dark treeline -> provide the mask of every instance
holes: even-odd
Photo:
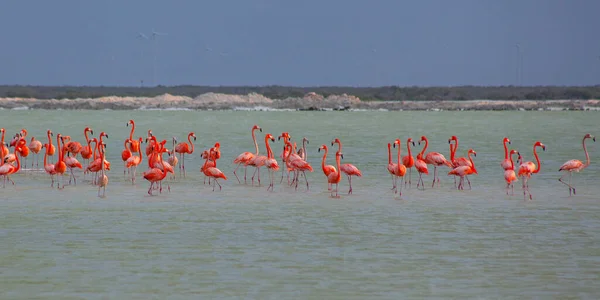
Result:
[[[117,96],[152,97],[168,93],[172,95],[195,97],[201,94],[212,92],[216,93],[244,95],[250,93],[257,93],[273,99],[283,99],[289,97],[301,97],[307,93],[314,92],[326,97],[333,94],[339,95],[344,93],[356,96],[365,101],[374,100],[484,100],[547,100],[570,99],[600,99],[600,85],[590,86],[467,86],[445,87],[404,87],[394,86],[372,87],[342,87],[332,86],[310,87],[270,86],[194,86],[190,85],[174,86],[140,87],[71,86],[38,86],[2,85],[0,89],[0,97],[16,97],[46,99],[57,99],[94,98],[106,96]]]

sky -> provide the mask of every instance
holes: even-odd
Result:
[[[141,86],[164,85],[196,85],[377,86],[389,85],[408,86],[505,85],[600,85],[600,1],[591,0],[279,0],[161,1],[157,0],[131,1],[108,0],[98,1],[63,0],[59,1],[3,1],[0,11],[0,84],[43,85]],[[161,34],[152,39],[153,30]],[[148,39],[137,37],[142,32]]]

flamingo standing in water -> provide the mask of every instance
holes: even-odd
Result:
[[[400,186],[399,190],[398,188],[396,188],[395,193],[399,193],[400,197],[402,194],[402,190],[401,192],[402,186],[402,182],[406,173],[406,166],[401,163],[401,149],[402,145],[400,139],[396,139],[394,143],[394,149],[398,144],[397,160],[398,162],[394,171],[395,176],[396,174],[396,179],[401,178]],[[397,187],[397,183],[396,182],[396,187]]]
[[[312,166],[306,161],[300,158],[298,154],[294,153],[295,152],[294,148],[288,140],[287,144],[290,149],[287,160],[290,166],[295,172],[293,183],[295,179],[295,189],[297,190],[299,180],[300,171],[302,173],[306,180],[307,192],[309,189],[309,183],[305,174],[306,171],[313,172]],[[294,158],[291,157],[294,156]]]
[[[274,189],[274,174],[279,168],[278,162],[277,161],[274,157],[272,149],[270,145],[269,146],[269,141],[270,139],[273,143],[276,139],[269,133],[270,134],[266,134],[265,139],[266,148],[267,152],[267,160],[265,161],[265,165],[267,168],[269,172],[270,183],[268,188],[267,189],[268,192],[269,188],[272,192]]]
[[[132,185],[135,184],[137,166],[141,163],[142,159],[142,154],[140,145],[143,141],[143,139],[141,136],[137,142],[137,150],[138,154],[137,156],[132,154],[132,155],[126,162],[126,168],[133,168],[131,181],[132,179]],[[132,141],[132,140],[128,139],[129,145],[132,148],[136,147],[131,145]]]
[[[172,143],[173,143],[171,151],[168,152],[168,158],[167,162],[174,168],[178,163],[178,159],[175,153],[174,149],[177,142],[176,137],[173,136],[172,139]],[[173,172],[171,177],[169,178],[174,179],[175,177],[174,172]],[[140,143],[141,145],[141,140]]]
[[[568,172],[559,178],[559,181],[569,187],[569,196],[576,194],[575,186],[571,184],[572,172],[579,172],[589,166],[591,162],[589,156],[585,143],[586,139],[592,139],[595,143],[595,137],[588,133],[583,138],[582,142],[583,148],[586,157],[586,161],[585,165],[582,161],[575,159],[570,160],[566,162],[559,168],[559,172],[564,171]],[[563,181],[564,177],[568,174],[569,176],[569,184]]]
[[[98,197],[103,198],[107,197],[106,196],[106,185],[107,187],[109,181],[108,176],[107,177],[105,170],[106,170],[106,166],[103,162],[101,165],[100,175],[98,185],[99,186],[98,191]],[[100,156],[102,161],[106,160],[105,159],[105,154],[106,144],[103,143],[100,148]],[[100,193],[101,188],[103,191],[102,196]]]
[[[138,152],[139,150],[140,144],[143,142],[140,140],[135,140],[133,137],[135,129],[135,124],[134,120],[130,119],[126,125],[127,128],[130,123],[132,125],[129,138],[130,142],[129,146],[129,150],[133,153]]]
[[[511,163],[511,159],[509,157],[509,151],[506,143],[511,144],[511,142],[509,138],[508,137],[504,137],[503,142],[503,144],[505,156],[504,160],[501,162],[501,166],[504,170],[508,170],[512,168],[514,169],[514,168]]]
[[[397,164],[393,162],[392,157],[392,151],[391,153],[392,144],[390,143],[388,143],[388,163],[387,168],[388,172],[391,176],[392,180],[392,189],[390,190],[396,190],[396,180],[395,169],[397,168]]]
[[[525,201],[527,193],[532,201],[532,196],[529,190],[528,184],[528,180],[531,176],[533,174],[539,173],[541,168],[541,164],[536,150],[537,147],[541,147],[544,152],[546,148],[544,144],[539,141],[536,141],[533,146],[533,153],[537,163],[537,168],[536,164],[530,161],[524,162],[522,158],[520,159],[522,162],[519,167],[518,176],[522,178],[522,183],[524,198]],[[520,157],[520,152],[519,155]]]
[[[20,156],[19,153],[18,149],[26,145],[26,141],[24,140],[20,140],[16,143],[15,148],[15,153],[16,167],[11,164],[7,163],[3,161],[4,163],[0,168],[0,176],[4,176],[3,187],[4,189],[6,185],[6,180],[9,180],[14,186],[14,182],[9,176],[19,171],[21,167],[19,156]]]
[[[326,145],[322,144],[320,148],[319,146],[318,153],[322,150],[324,151],[321,164],[322,170],[327,180],[329,175],[333,172],[336,172],[336,168],[332,165],[326,165],[326,158],[328,153],[328,149]],[[332,186],[328,181],[328,191],[331,191]]]
[[[64,183],[63,183],[61,188],[61,183],[63,182],[63,178],[64,174],[66,171],[67,167],[65,162],[64,161],[64,140],[61,135],[60,133],[55,137],[57,138],[58,158],[57,162],[54,165],[54,170],[59,179],[57,183],[57,188],[59,189],[63,189],[64,187]],[[61,147],[61,143],[62,141],[63,145]]]
[[[335,195],[334,197],[333,193],[333,189],[332,187],[331,192],[330,197],[334,198],[338,198],[340,197],[338,193],[339,187],[339,183],[341,180],[341,171],[334,171],[336,172],[331,172],[328,177],[328,183],[331,185],[336,184]],[[336,162],[337,170],[341,170],[340,159],[343,158],[343,154],[338,150],[336,153]]]
[[[419,173],[419,177],[417,185],[417,189],[418,189],[420,185],[423,191],[425,189],[424,182],[422,178],[423,173],[424,174],[428,175],[428,169],[427,164],[423,159],[423,155],[426,149],[426,145],[422,150],[417,156],[415,163],[415,167]]]
[[[193,137],[195,142],[196,136],[194,132],[190,132],[188,135],[188,140],[189,144],[184,142],[178,144],[175,148],[175,152],[180,154],[182,163],[180,166],[180,176],[182,172],[184,178],[186,174],[185,169],[185,159],[184,161],[185,154],[192,154],[194,150],[194,145],[191,139]]]
[[[472,166],[470,160],[464,157],[460,157],[456,158],[455,155],[458,148],[458,144],[459,142],[457,137],[456,136],[452,136],[448,141],[450,145],[450,161],[452,165],[452,169],[453,169],[460,166]],[[455,187],[457,187],[456,182],[456,176],[454,176],[455,183]],[[453,147],[452,141],[454,141],[454,145]],[[468,182],[468,178],[466,175],[467,180]]]
[[[73,169],[76,168],[82,169],[82,164],[75,158],[75,154],[74,156],[70,156],[68,151],[67,153],[67,157],[63,159],[66,165],[70,171],[69,180],[69,185],[71,184],[71,180],[75,181],[74,182],[74,185],[76,185],[76,178],[73,172]]]
[[[504,171],[504,178],[507,184],[506,191],[507,196],[509,193],[508,191],[510,187],[512,190],[512,195],[514,195],[514,186],[513,182],[517,181],[518,180],[514,169],[514,164],[513,157],[512,159],[513,154],[518,153],[516,149],[511,149],[509,155],[509,159],[511,164],[511,168]]]
[[[341,164],[340,169],[341,167],[340,171],[346,174],[349,181],[349,190],[348,194],[352,194],[352,190],[351,177],[354,176],[362,177],[362,173],[361,172],[358,168],[351,164],[347,163],[348,164]],[[335,138],[332,143],[332,147],[334,143],[338,143],[338,152],[342,153],[342,145],[341,141],[337,138]]]
[[[56,148],[55,147],[52,143],[51,135],[53,135],[53,133],[48,128],[47,132],[48,142],[46,149],[47,155],[51,157],[54,156]]]
[[[0,128],[1,137],[0,146],[0,156],[2,160],[3,161],[4,161],[4,157],[8,155],[9,154],[9,150],[7,146],[5,144],[5,128]]]
[[[35,139],[35,137],[31,137],[31,140],[28,147],[36,158],[36,160],[35,165],[37,169],[39,165],[39,152],[41,151],[42,147],[42,143],[38,140]],[[34,164],[32,158],[32,162],[31,167],[33,169]]]
[[[411,145],[411,143],[414,148],[415,144],[412,138],[408,138],[406,143],[408,154],[402,158],[402,163],[406,168],[407,169],[409,174],[408,181],[408,185],[410,188],[412,184],[411,182],[412,174],[411,176],[412,170],[415,164],[415,161],[412,155],[410,145]],[[406,186],[406,179],[405,181],[404,180]]]
[[[470,166],[460,166],[456,167],[449,172],[448,175],[450,175],[459,176],[460,178],[459,185],[458,183],[457,189],[462,190],[464,190],[464,181],[466,177],[469,187],[469,189],[471,189],[471,185],[469,180],[466,175],[474,174],[478,174],[475,165],[471,156],[472,153],[476,157],[476,153],[473,149],[469,149],[468,152],[468,157],[470,161]]]
[[[155,183],[162,181],[167,175],[167,171],[155,167],[153,167],[143,173],[143,178],[150,182],[150,186],[148,192],[149,195],[153,196],[152,190]],[[164,148],[159,154],[158,143],[155,142],[153,146],[152,145],[153,151],[150,155],[157,154],[157,162],[160,164],[162,161],[162,153],[166,151]],[[159,192],[162,192],[162,188],[161,186]]]
[[[82,147],[80,153],[85,165],[88,166],[90,158],[92,158],[93,152],[90,144],[92,140],[88,137],[88,132],[93,135],[93,131],[90,127],[86,127],[84,130],[84,136],[86,140],[86,145]],[[84,175],[84,180],[85,178],[85,174],[89,172],[86,167],[83,173]]]
[[[123,168],[124,176],[128,170],[127,166],[127,161],[132,155],[132,153],[128,146],[130,139],[126,139],[124,142],[123,146],[124,148],[121,153],[121,158],[124,164],[124,170]]]
[[[424,147],[421,153],[419,154],[426,164],[434,165],[434,176],[432,184],[432,188],[435,186],[436,182],[439,184],[440,180],[437,174],[437,167],[444,165],[449,166],[447,167],[452,167],[452,164],[448,161],[445,158],[441,153],[435,152],[430,152],[425,155],[424,159],[422,158],[428,146],[428,140],[426,136],[422,136],[419,142],[419,144],[424,141],[425,143]]]
[[[258,125],[254,125],[251,130],[251,134],[255,148],[255,153],[248,152],[244,152],[239,155],[234,159],[233,163],[237,165],[233,172],[239,184],[241,182],[239,178],[236,173],[237,169],[242,165],[244,166],[245,175],[244,173],[245,185],[247,182],[247,172],[248,162],[252,160],[254,157],[259,155],[259,149],[255,134],[255,130],[262,132],[262,127],[261,129]]]
[[[282,160],[284,166],[282,169],[282,173],[280,181],[280,183],[282,183],[285,171],[286,172],[287,170],[287,174],[288,184],[290,184],[289,175],[289,174],[291,170],[287,167],[288,162],[287,161],[288,156],[289,156],[287,152],[288,150],[287,143],[291,138],[291,137],[288,132],[282,132],[282,133],[278,138],[279,141],[282,137],[283,139],[284,144],[282,152],[280,156]]]
[[[218,183],[218,179],[220,178],[224,180],[227,180],[227,178],[222,171],[217,168],[216,165],[216,158],[214,161],[214,167],[205,167],[203,171],[204,173],[207,177],[211,177],[213,180],[213,192],[215,189],[215,185],[218,185],[220,190],[222,189],[221,185]],[[208,156],[206,156],[206,160],[205,165],[211,157],[217,157],[217,154],[215,152],[215,147],[214,147],[209,150]]]

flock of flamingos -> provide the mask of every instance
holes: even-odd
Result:
[[[47,130],[48,143],[43,144],[33,136],[27,144],[27,130],[23,129],[14,135],[9,143],[5,143],[5,128],[0,129],[2,136],[0,147],[1,157],[0,176],[3,176],[3,187],[9,180],[14,186],[14,182],[10,177],[21,169],[20,158],[26,159],[30,153],[37,155],[36,168],[40,152],[44,149],[43,167],[51,180],[51,188],[56,183],[59,189],[64,188],[63,177],[67,172],[70,183],[77,184],[74,169],[82,169],[84,174],[93,173],[92,185],[98,185],[98,197],[104,197],[109,180],[106,171],[111,169],[111,163],[106,160],[106,145],[103,140],[109,136],[102,131],[97,138],[90,138],[94,131],[87,126],[83,132],[86,141],[84,145],[68,137],[56,133],[56,147],[53,143],[53,131]],[[425,189],[422,174],[429,174],[428,165],[434,165],[432,188],[439,184],[438,167],[447,166],[450,170],[447,175],[454,175],[456,189],[464,189],[465,179],[470,189],[469,175],[478,174],[472,157],[477,153],[470,148],[466,157],[455,157],[458,146],[458,137],[452,136],[448,141],[450,145],[450,160],[438,152],[426,152],[429,143],[426,137],[422,136],[417,144],[425,143],[422,149],[414,158],[411,151],[411,146],[416,147],[415,142],[410,137],[406,142],[408,155],[401,157],[402,144],[400,138],[388,144],[388,164],[387,169],[392,178],[392,190],[402,196],[402,185],[410,186],[413,166],[418,173],[417,189]],[[124,174],[130,172],[132,184],[135,184],[137,167],[141,164],[145,153],[148,168],[141,176],[150,183],[148,194],[153,195],[154,190],[162,191],[162,183],[169,173],[175,176],[174,167],[178,165],[180,176],[185,176],[185,155],[194,153],[194,145],[192,139],[197,140],[193,131],[187,135],[187,142],[177,143],[176,138],[172,140],[173,146],[171,150],[165,147],[167,140],[160,141],[148,130],[146,139],[134,137],[135,123],[130,119],[126,126],[132,125],[129,138],[125,139],[121,157],[124,164]],[[255,175],[260,186],[260,168],[264,166],[269,172],[269,183],[267,190],[273,191],[276,171],[282,168],[280,184],[287,173],[288,185],[297,187],[303,176],[308,191],[309,187],[306,171],[312,172],[313,168],[307,161],[306,138],[302,138],[302,147],[297,149],[298,145],[292,141],[289,133],[284,132],[276,138],[282,140],[284,145],[280,157],[281,165],[275,157],[270,143],[275,142],[275,136],[269,133],[265,134],[264,139],[267,155],[260,155],[255,130],[263,131],[257,124],[251,128],[251,134],[254,144],[254,152],[242,152],[232,162],[237,165],[233,173],[240,184],[241,181],[237,174],[239,167],[244,167],[244,183],[247,184],[247,167],[255,167],[250,183],[254,185]],[[503,169],[507,196],[510,189],[514,195],[514,183],[521,177],[524,199],[533,199],[527,183],[532,174],[540,173],[541,165],[536,148],[546,149],[545,145],[537,140],[533,145],[533,152],[536,162],[524,161],[521,153],[515,150],[508,150],[509,138],[505,137],[503,141],[505,157],[500,164]],[[348,179],[349,185],[348,193],[352,194],[352,176],[362,176],[361,171],[352,164],[340,164],[343,157],[341,141],[337,138],[332,141],[331,146],[337,145],[335,156],[335,165],[327,165],[328,145],[321,145],[317,150],[323,152],[321,167],[327,181],[331,197],[339,198],[338,188],[343,172]],[[220,145],[218,141],[214,146],[200,153],[205,162],[200,169],[214,189],[217,185],[221,191],[219,179],[227,180],[227,176],[217,168],[217,162],[221,157]],[[594,136],[586,134],[582,141],[586,162],[575,159],[566,162],[559,168],[566,173],[558,179],[568,187],[570,196],[576,193],[575,186],[571,183],[572,173],[581,171],[591,164],[585,141],[589,139],[595,140]],[[392,157],[392,147],[397,149],[396,163]],[[513,159],[513,154],[517,154],[517,170]],[[79,154],[84,161],[85,166],[76,158]],[[146,142],[145,151],[142,151],[142,142]],[[57,157],[54,163],[50,161],[56,153]],[[162,160],[165,152],[168,156],[167,160]],[[455,177],[459,177],[458,185]],[[567,174],[569,179],[565,181]]]

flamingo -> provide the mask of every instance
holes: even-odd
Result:
[[[50,150],[50,144],[44,144],[43,147],[47,149],[44,152],[44,158],[43,163],[45,172],[51,176],[51,187],[53,187],[54,183],[54,176],[56,172],[54,168],[55,165],[47,162],[47,158],[49,154]],[[50,132],[49,135],[53,134],[48,130]]]
[[[148,192],[149,195],[153,196],[152,191],[152,189],[155,183],[162,181],[166,176],[168,172],[159,168],[153,167],[143,173],[143,178],[149,181],[150,182],[150,186]],[[162,153],[158,153],[158,147],[156,142],[153,148],[152,154],[156,153],[158,162],[162,162]],[[160,192],[162,192],[162,187],[160,187]]]
[[[267,191],[270,189],[272,192],[274,189],[274,174],[279,168],[278,162],[277,161],[274,157],[272,149],[270,146],[268,141],[270,140],[274,143],[275,139],[271,133],[265,135],[265,142],[267,153],[267,160],[265,161],[265,165],[267,168],[269,172],[270,181],[269,188],[268,186]]]
[[[168,152],[168,158],[167,162],[173,167],[175,167],[178,163],[178,159],[175,153],[174,149],[177,142],[176,137],[173,136],[172,139],[172,150]],[[172,174],[171,179],[174,179],[174,172],[172,172],[173,176]],[[141,140],[140,143],[141,145]]]
[[[406,143],[408,154],[402,158],[402,163],[407,169],[409,173],[408,182],[409,187],[411,187],[412,183],[411,182],[412,174],[411,176],[412,170],[415,164],[415,161],[412,155],[410,145],[411,145],[411,143],[414,148],[415,144],[412,138],[408,138]],[[405,186],[406,184],[406,179],[405,181]]]
[[[5,144],[5,128],[0,128],[1,137],[0,146],[0,156],[2,160],[3,161],[4,161],[4,157],[9,154],[9,150],[7,146]]]
[[[13,145],[15,146],[15,153],[19,152],[19,154],[23,159],[23,165],[26,166],[26,159],[28,156],[30,151],[29,147],[25,144],[17,148],[17,144]],[[21,140],[25,140],[27,136],[28,133],[26,129],[22,129],[18,136],[17,143]]]
[[[518,176],[522,178],[522,184],[524,197],[524,201],[528,192],[530,200],[532,200],[532,196],[529,190],[528,184],[528,180],[531,176],[533,174],[539,173],[541,168],[541,164],[536,150],[537,147],[541,147],[544,152],[546,150],[546,146],[542,143],[540,141],[536,141],[533,146],[533,153],[537,163],[537,168],[535,163],[531,162],[532,161],[523,162],[523,159],[520,159],[522,162],[519,167]],[[519,155],[520,157],[520,152]]]
[[[516,149],[511,149],[509,155],[509,159],[511,164],[511,168],[504,171],[504,178],[507,184],[506,191],[507,196],[509,194],[508,191],[510,187],[512,190],[512,195],[514,195],[514,186],[513,182],[518,181],[516,174],[514,170],[514,162],[512,158],[513,154],[518,153]]]
[[[213,179],[213,192],[215,189],[215,184],[218,185],[220,190],[222,189],[222,186],[219,184],[217,179],[222,178],[223,180],[227,180],[227,178],[222,171],[217,168],[216,167],[216,160],[215,162],[215,166],[213,167],[208,167],[204,168],[204,174],[208,177],[212,177]],[[214,153],[215,149],[213,149],[214,147],[210,149],[210,150],[207,157],[206,158],[206,162],[204,163],[208,162],[209,159],[212,155],[213,157],[217,154]]]
[[[321,165],[323,172],[326,178],[327,179],[330,173],[335,172],[336,172],[336,168],[332,165],[326,165],[326,158],[328,153],[328,149],[326,145],[322,144],[320,148],[319,146],[318,153],[322,150],[324,151]],[[332,186],[328,181],[328,191],[331,191]]]
[[[514,169],[514,167],[512,167],[510,158],[509,157],[509,153],[507,145],[507,143],[510,144],[512,143],[508,137],[504,137],[503,140],[503,144],[505,156],[504,160],[501,162],[501,166],[504,170],[508,170],[512,168]]]
[[[472,153],[476,157],[476,153],[473,149],[469,149],[468,152],[468,157],[470,161],[471,165],[469,166],[460,166],[456,167],[449,172],[448,175],[450,175],[459,176],[460,178],[459,185],[458,183],[457,189],[464,190],[464,179],[466,178],[469,185],[469,189],[471,189],[471,185],[469,179],[465,176],[472,174],[478,174],[475,165],[471,156]]]
[[[425,188],[422,176],[424,174],[428,175],[428,169],[427,164],[423,159],[423,155],[426,149],[426,145],[422,150],[417,156],[415,163],[415,169],[416,167],[418,174],[419,172],[419,177],[417,185],[417,189],[419,188],[419,184],[421,187],[423,191]]]
[[[450,160],[453,169],[460,166],[472,166],[470,160],[464,157],[460,157],[456,158],[455,155],[458,148],[458,139],[456,136],[452,136],[448,141],[450,145]],[[456,176],[454,176],[455,183],[454,183],[456,188]],[[452,145],[452,141],[455,141],[454,146]],[[468,181],[468,176],[467,179]]]
[[[98,197],[103,198],[107,197],[106,196],[106,187],[108,184],[109,179],[108,178],[105,171],[106,170],[106,166],[105,164],[101,164],[101,171],[98,186],[99,186],[98,191]],[[100,155],[101,161],[105,161],[105,154],[106,144],[103,143],[100,148]],[[101,188],[103,191],[102,196],[100,193]]]
[[[14,186],[14,182],[9,176],[19,171],[21,167],[20,161],[18,153],[19,153],[18,149],[26,145],[26,141],[22,139],[16,143],[15,147],[16,162],[16,166],[12,166],[14,165],[8,163],[4,163],[0,168],[0,176],[4,176],[3,187],[4,189],[6,186],[6,180],[9,180]]]
[[[397,144],[398,146],[397,159],[398,162],[394,170],[394,174],[397,180],[397,178],[401,178],[400,187],[399,192],[396,188],[395,193],[399,193],[400,197],[402,194],[402,190],[401,192],[402,186],[402,180],[404,180],[404,177],[406,173],[406,166],[401,163],[401,149],[402,145],[400,139],[396,139],[393,146],[396,147]],[[397,187],[397,183],[396,186]]]
[[[130,123],[132,125],[129,138],[130,140],[129,149],[131,152],[132,153],[138,152],[140,145],[142,141],[135,140],[133,137],[135,129],[135,124],[134,120],[130,119],[126,125],[127,128]]]
[[[440,181],[438,174],[437,173],[437,167],[444,165],[449,166],[447,167],[452,167],[452,164],[448,161],[446,159],[441,153],[435,152],[430,152],[426,154],[424,160],[426,164],[430,164],[434,165],[434,176],[432,184],[432,189],[435,185],[437,179],[438,186]],[[428,140],[426,136],[422,136],[419,142],[419,145],[423,141],[426,143],[422,151],[419,155],[422,157],[428,146]]]
[[[86,164],[89,164],[89,160],[92,156],[92,149],[90,145],[91,141],[88,135],[88,133],[92,135],[93,135],[93,131],[90,127],[86,127],[84,130],[84,136],[86,141],[86,145],[82,147],[80,153]]]
[[[186,173],[185,170],[185,163],[184,158],[185,154],[192,154],[194,150],[194,145],[191,140],[191,137],[193,137],[195,142],[196,136],[194,132],[189,132],[188,137],[189,147],[187,143],[183,142],[178,144],[175,148],[175,152],[179,153],[181,155],[181,159],[182,163],[180,166],[180,173],[183,172],[183,176],[184,178]]]
[[[294,152],[293,148],[289,152],[288,156],[288,160],[290,165],[295,171],[295,189],[297,190],[299,179],[299,175],[301,171],[306,180],[307,192],[309,189],[309,183],[305,174],[306,171],[313,172],[313,168],[312,167],[307,161],[303,160],[295,153]],[[295,157],[297,158],[289,160],[293,153],[297,156]],[[292,146],[293,147],[290,142],[288,140],[288,146]]]
[[[36,157],[36,164],[35,162],[36,168],[39,166],[39,152],[41,151],[42,147],[42,143],[38,140],[35,139],[35,137],[31,137],[31,140],[28,147],[33,152],[35,157]],[[31,168],[33,169],[34,164],[32,159],[32,164]]]
[[[54,170],[56,174],[60,180],[57,184],[57,188],[59,189],[63,189],[64,187],[64,183],[63,183],[61,188],[61,183],[63,182],[63,178],[62,178],[65,172],[67,167],[65,162],[64,161],[64,140],[60,133],[56,135],[57,141],[58,155],[58,159],[56,163],[54,165]],[[63,144],[61,147],[61,142],[63,142]]]
[[[236,173],[237,170],[243,163],[245,171],[244,177],[245,181],[245,185],[247,182],[247,169],[248,165],[247,162],[248,162],[254,158],[254,157],[259,155],[259,149],[255,134],[255,130],[257,130],[257,129],[262,132],[262,128],[255,124],[252,128],[251,130],[251,134],[255,148],[255,154],[250,152],[244,152],[239,155],[234,159],[233,163],[237,165],[233,172],[235,176],[238,181],[238,183],[242,183]]]
[[[569,196],[576,194],[575,187],[571,184],[572,172],[579,172],[586,168],[591,164],[588,152],[585,143],[586,139],[592,139],[595,143],[595,137],[588,133],[583,138],[582,142],[583,148],[586,158],[586,162],[585,164],[579,160],[575,159],[570,160],[566,162],[559,168],[559,172],[564,171],[568,172],[559,178],[559,181],[569,187]],[[569,173],[569,184],[563,181],[564,177]]]
[[[336,184],[335,195],[334,197],[333,192],[333,187],[331,190],[330,198],[338,198],[340,197],[338,193],[339,187],[339,183],[341,180],[341,171],[336,171],[331,173],[328,176],[328,183],[331,185]],[[343,154],[338,150],[336,153],[336,162],[337,170],[340,170],[341,168],[340,162],[340,158],[343,158]]]
[[[141,136],[137,142],[136,140],[137,146],[137,151],[139,155],[138,156],[134,155],[127,159],[126,164],[126,168],[133,168],[132,177],[132,185],[135,184],[137,166],[141,163],[142,159],[142,154],[141,150],[140,145],[143,141],[142,137]],[[130,148],[134,148],[136,146],[131,145],[133,141],[128,139]]]
[[[352,194],[351,176],[355,176],[362,177],[362,173],[361,172],[358,168],[351,164],[346,163],[348,164],[342,164],[341,167],[340,171],[346,174],[349,181],[349,190],[348,194]],[[341,141],[337,138],[335,138],[332,143],[332,147],[334,143],[338,143],[338,152],[342,153],[342,145]],[[399,156],[397,160],[400,160]]]
[[[55,153],[55,147],[52,143],[51,135],[53,135],[53,133],[48,128],[47,132],[48,142],[46,149],[48,151],[46,151],[48,156],[53,156]]]
[[[151,143],[147,143],[145,151],[146,155],[146,157],[150,157],[153,152],[154,145]],[[147,137],[146,141],[150,140],[150,139],[153,135],[152,130],[149,129],[147,132]]]
[[[70,153],[71,155],[72,153],[75,158],[80,151],[81,151],[82,147],[81,143],[80,143],[76,141],[70,141],[70,137],[68,137],[69,141],[69,142],[65,144],[66,154]],[[67,135],[63,138],[67,139]]]
[[[124,175],[125,175],[128,169],[126,165],[127,165],[127,161],[132,155],[132,153],[128,146],[130,139],[126,139],[124,142],[123,146],[124,148],[121,153],[121,158],[124,164],[124,170],[123,168]]]
[[[397,167],[397,164],[393,162],[392,157],[392,151],[391,153],[392,144],[390,143],[388,143],[388,163],[387,168],[388,172],[391,176],[393,185],[391,190],[396,190],[396,178],[395,171]]]
[[[278,138],[279,141],[282,137],[283,139],[284,144],[282,152],[280,156],[285,167],[283,168],[282,169],[282,173],[280,181],[281,184],[286,170],[287,170],[288,185],[290,183],[289,178],[289,174],[290,170],[287,166],[287,159],[288,155],[287,151],[288,151],[287,143],[291,138],[291,137],[288,132],[282,132],[282,133]]]
[[[76,156],[70,156],[68,151],[67,153],[67,157],[63,160],[70,171],[69,180],[69,186],[71,183],[72,178],[74,182],[74,185],[76,185],[76,178],[73,172],[73,169],[76,168],[82,169],[82,164],[74,157]]]

